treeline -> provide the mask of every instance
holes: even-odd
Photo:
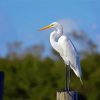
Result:
[[[39,57],[39,56],[37,57],[31,54],[27,54],[22,58],[14,56],[13,59],[9,59],[11,58],[8,56],[4,58],[0,58],[0,71],[3,71],[5,75],[4,86],[4,100],[56,100],[56,94],[57,90],[61,90],[64,89],[65,80],[64,71],[64,64],[62,60],[58,58],[58,59],[55,60],[49,57],[43,58]],[[72,72],[71,84],[71,88],[72,90],[76,90],[79,92],[79,96],[80,100],[100,100],[100,54],[98,53],[88,54],[90,53],[85,53],[84,56],[81,61],[82,69],[83,77],[82,75],[83,85],[81,85],[80,80],[76,77],[74,73]]]
[[[64,63],[61,59],[60,57],[55,51],[51,50],[52,51],[51,56],[47,57],[42,57],[45,55],[43,54],[45,49],[43,45],[35,45],[25,48],[23,47],[23,43],[19,41],[16,42],[10,43],[7,44],[7,53],[5,57],[4,58],[0,58],[0,71],[3,71],[5,75],[4,86],[4,100],[56,100],[56,92],[59,90],[63,90],[64,88],[65,82]],[[72,71],[71,83],[71,90],[75,90],[79,92],[79,100],[100,100],[100,78],[99,80],[100,74],[100,55],[97,51],[97,45],[90,39],[89,39],[87,35],[82,31],[82,34],[78,34],[74,32],[72,35],[72,38],[80,45],[81,51],[81,62],[82,70],[83,76],[82,74],[83,85],[81,85],[80,81]]]

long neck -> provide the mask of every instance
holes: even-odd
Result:
[[[60,36],[63,35],[63,30],[62,26],[58,27],[56,29],[57,36],[58,35]]]
[[[57,41],[59,37],[63,34],[62,30],[57,28],[55,32],[54,30],[50,35],[50,42],[53,48],[57,51],[58,51],[58,45]]]

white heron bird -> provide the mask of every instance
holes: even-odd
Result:
[[[68,67],[69,71],[68,77],[66,81],[68,81],[68,83],[65,83],[68,85],[64,88],[67,89],[67,87],[69,91],[70,77],[70,68],[73,70],[77,77],[79,77],[82,84],[81,75],[82,75],[80,63],[79,55],[75,47],[72,42],[68,37],[69,36],[64,35],[63,33],[63,29],[62,24],[61,26],[58,22],[54,22],[50,24],[49,25],[39,29],[39,30],[43,30],[51,28],[55,28],[55,29],[52,33],[51,31],[50,37],[50,41],[51,45],[55,51],[56,50],[58,52],[64,61],[66,63],[64,64],[70,67]]]

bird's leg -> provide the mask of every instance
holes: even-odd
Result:
[[[70,66],[70,62],[67,66],[65,63],[65,91],[68,91],[69,93],[70,87],[70,79],[71,75]]]
[[[70,64],[68,65],[67,74],[68,72],[67,77],[67,88],[69,92],[70,89],[70,79],[71,75],[70,68]]]
[[[65,92],[67,89],[67,67],[65,63]]]
[[[70,71],[70,62],[69,65],[67,65],[65,64],[65,91],[67,91],[69,93],[70,96],[72,96],[69,91],[70,90],[70,77],[71,77],[71,71]],[[68,66],[68,67],[67,66]],[[68,68],[68,69],[67,69]]]

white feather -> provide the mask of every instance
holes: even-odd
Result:
[[[53,31],[50,35],[50,42],[53,48],[59,53],[63,60],[64,60],[65,64],[70,65],[71,69],[73,70],[77,77],[79,77],[82,84],[81,75],[82,75],[80,63],[79,55],[75,47],[72,42],[67,36],[63,35],[63,28],[62,27],[59,23],[55,22],[53,23],[52,23],[56,29],[56,31]],[[58,41],[56,41],[56,38],[58,38]]]

